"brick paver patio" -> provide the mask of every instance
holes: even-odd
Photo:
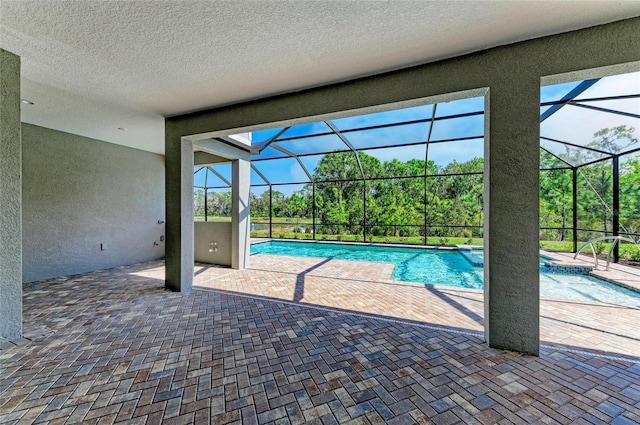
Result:
[[[392,265],[331,259],[260,254],[253,254],[250,270],[240,271],[203,265],[197,266],[197,285],[238,293],[264,296],[273,298],[403,319],[419,321],[466,331],[484,332],[484,320],[483,291],[449,287],[393,282],[389,280],[393,269]],[[602,353],[640,357],[640,309],[616,305],[541,298],[541,342],[581,350],[595,350]]]
[[[451,291],[438,288],[422,288],[420,293],[407,292],[406,285],[390,285],[376,281],[384,271],[367,268],[367,275],[341,264],[298,264],[287,270],[277,263],[263,270],[254,255],[251,270],[243,271],[196,266],[196,284],[214,289],[197,289],[186,295],[163,290],[164,264],[155,262],[24,285],[25,340],[0,346],[0,423],[177,423],[324,423],[438,423],[608,423],[623,424],[640,423],[640,359],[630,356],[640,353],[609,346],[606,352],[575,351],[569,334],[557,337],[563,346],[544,344],[540,358],[487,348],[481,335],[481,300],[470,291]],[[590,335],[617,333],[620,341],[638,339],[638,331],[597,332],[602,317],[593,317],[590,323],[572,325],[581,332]],[[566,306],[550,302],[566,315],[552,320],[558,325],[587,317],[574,313],[592,305]],[[389,312],[375,310],[377,291],[390,297]],[[629,309],[622,316],[637,324],[637,310]],[[356,293],[361,302],[357,306],[347,293]],[[335,289],[342,281],[342,292],[330,293],[326,290]],[[606,317],[607,309],[591,311]]]

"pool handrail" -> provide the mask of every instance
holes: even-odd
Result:
[[[629,242],[636,244],[636,241],[630,238],[625,237],[621,236],[605,236],[592,239],[584,243],[576,252],[573,258],[575,260],[583,248],[590,245],[594,260],[594,268],[597,269],[598,267],[598,260],[594,245],[595,242],[603,241],[608,240],[613,240],[613,241],[607,253],[606,262],[606,269],[608,272],[610,265],[610,256],[616,244],[621,240]]]

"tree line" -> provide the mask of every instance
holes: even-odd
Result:
[[[612,232],[613,210],[613,161],[608,159],[577,168],[577,204],[578,228]],[[557,170],[541,171],[540,178],[540,222],[542,228],[571,227],[573,214],[573,170]],[[640,159],[637,155],[620,156],[619,165],[619,218],[622,232],[636,234],[640,233]],[[596,151],[606,151],[616,155],[638,144],[638,139],[634,137],[635,128],[624,126],[605,128],[595,133],[593,140],[585,146],[595,150],[581,149],[566,145],[564,152],[558,153],[558,157],[570,164],[577,165],[590,163],[604,157]],[[545,152],[541,157],[541,169],[568,166]],[[540,238],[564,240],[567,236],[567,232],[551,230],[543,230]],[[578,232],[582,241],[602,234],[595,235],[583,230]]]
[[[273,217],[297,219],[311,219],[315,208],[319,233],[347,234],[362,234],[365,224],[369,233],[374,235],[395,236],[414,236],[422,234],[425,223],[436,232],[442,233],[446,225],[454,223],[462,227],[450,232],[468,237],[481,234],[483,222],[483,187],[481,175],[464,173],[482,173],[483,161],[480,157],[461,163],[454,161],[441,169],[432,161],[413,159],[406,161],[396,159],[382,162],[378,158],[358,151],[359,165],[354,152],[340,152],[325,155],[319,162],[313,176],[315,182],[315,194],[311,183],[288,196],[277,190],[273,190],[271,195]],[[253,217],[269,217],[269,190],[259,195],[251,194],[251,213]],[[366,181],[362,178],[363,171]]]
[[[395,159],[384,161],[363,152],[358,152],[358,159],[353,152],[339,152],[323,155],[314,173],[315,194],[311,183],[288,195],[274,188],[271,195],[272,214],[273,218],[285,218],[300,223],[309,223],[315,206],[318,233],[343,234],[361,234],[366,225],[367,234],[389,236],[422,236],[426,225],[428,236],[482,237],[483,213],[483,158],[476,158],[463,162],[453,161],[442,168],[430,160],[413,159],[406,161]],[[612,160],[607,160],[578,168],[578,228],[611,231],[613,186]],[[573,211],[572,171],[560,169],[540,172],[540,228],[572,228]],[[620,159],[620,220],[623,232],[640,233],[640,161],[637,156],[629,155]],[[620,126],[600,130],[586,147],[616,154],[638,143],[632,127]],[[208,191],[207,207],[209,215],[227,217],[231,214],[230,192]],[[601,157],[598,152],[566,146],[565,151],[557,155],[568,163],[577,165],[591,162]],[[269,217],[270,195],[267,189],[262,194],[250,194],[251,214],[253,218]],[[572,238],[567,231],[542,229],[540,238],[551,240],[566,240]],[[541,169],[568,165],[543,151],[541,155]],[[196,190],[194,201],[196,216],[204,216],[204,191]]]

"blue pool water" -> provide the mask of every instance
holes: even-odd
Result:
[[[428,249],[353,245],[278,241],[270,241],[251,245],[251,253],[259,253],[339,259],[391,263],[395,264],[391,279],[400,281],[427,284],[435,284],[477,289],[483,289],[483,267],[475,267],[457,251]],[[640,294],[614,284],[589,276],[540,273],[540,291],[542,296],[554,298],[594,302],[603,302],[636,307],[640,307]]]
[[[459,253],[467,257],[467,258],[472,264],[476,263],[481,266],[484,260],[484,249],[470,249],[468,250],[460,250]],[[550,258],[540,255],[539,258],[540,265],[543,265],[546,261],[550,260]]]
[[[391,247],[364,246],[358,245],[311,243],[271,241],[262,243],[251,245],[251,253],[261,253],[328,258],[390,263],[394,263],[395,267],[392,276],[393,280],[434,284],[447,284],[453,286],[472,288],[482,288],[482,269],[479,274],[469,262],[455,251],[449,250],[433,250]]]

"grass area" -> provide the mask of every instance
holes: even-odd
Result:
[[[634,261],[640,261],[640,245],[636,245],[628,243],[622,243],[619,247],[619,254],[621,258]],[[573,252],[573,241],[540,241],[540,248],[549,251],[554,251]],[[598,254],[606,254],[611,246],[609,242],[601,242],[595,244],[596,252]],[[591,250],[587,247],[582,252],[591,255]],[[585,242],[586,241],[578,241],[578,247]]]
[[[207,221],[224,222],[229,222],[231,221],[231,217],[210,216],[209,217],[208,215],[207,220]],[[196,221],[205,221],[205,220],[204,216],[195,216],[194,219]]]
[[[540,248],[545,250],[552,251],[558,251],[571,252],[573,249],[573,241],[540,241]]]
[[[315,240],[321,241],[369,242],[378,243],[420,245],[424,244],[424,238],[420,236],[399,237],[391,236],[377,236],[367,235],[367,240],[363,241],[363,234],[317,234]],[[449,238],[433,237],[429,237],[426,244],[440,246],[445,245],[449,246],[460,245],[482,245],[483,241],[481,238],[459,238],[453,237]],[[312,233],[294,232],[289,228],[273,225],[272,238],[287,239],[310,240],[314,239]],[[265,238],[269,237],[269,229],[251,230],[251,237]]]

